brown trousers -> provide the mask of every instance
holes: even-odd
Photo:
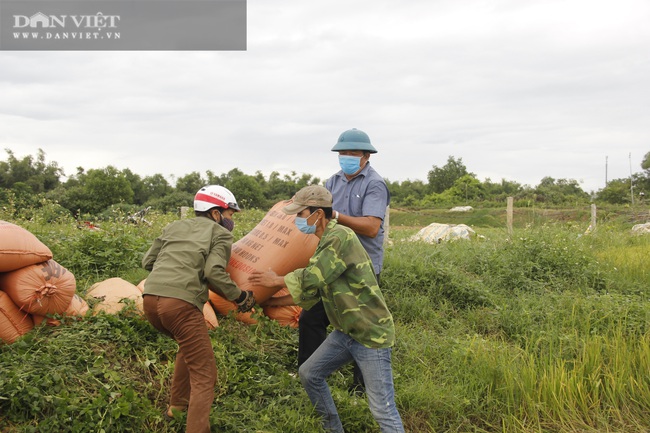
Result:
[[[176,357],[171,390],[170,406],[187,408],[187,414],[186,433],[210,433],[209,415],[214,398],[214,388],[217,378],[216,362],[203,313],[195,306],[182,300],[152,295],[145,295],[143,304],[145,317],[156,329],[174,339],[179,344],[179,350]]]

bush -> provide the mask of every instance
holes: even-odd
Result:
[[[515,234],[512,238],[483,245],[467,263],[467,270],[482,278],[485,284],[489,284],[495,290],[510,292],[517,291],[534,292],[540,294],[547,290],[561,291],[566,289],[605,292],[613,283],[607,276],[607,271],[590,250],[588,243],[583,242],[577,232],[550,226],[544,226],[540,228],[528,228]]]

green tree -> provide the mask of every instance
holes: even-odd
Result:
[[[630,187],[630,179],[616,179],[609,181],[606,187],[597,192],[597,199],[612,204],[628,204],[631,202]]]
[[[143,180],[144,188],[146,192],[147,200],[157,199],[162,197],[173,192],[173,189],[169,183],[162,174],[155,174],[150,176],[146,176]]]
[[[544,177],[535,189],[535,193],[537,196],[537,201],[543,202],[549,204],[559,205],[569,203],[573,203],[577,201],[584,202],[588,202],[590,198],[588,194],[582,190],[577,181],[573,179],[555,179],[551,177]]]
[[[391,200],[392,206],[404,206],[408,207],[413,206],[425,197],[427,193],[427,184],[426,186],[422,180],[416,180],[412,181],[408,179],[400,183],[396,181],[394,182],[386,181],[389,190],[391,195]]]
[[[516,197],[521,196],[525,189],[522,185],[516,182],[502,179],[500,183],[496,183],[487,178],[482,185],[486,200],[497,201],[502,201],[508,197]]]
[[[646,170],[650,170],[650,152],[649,152],[647,153],[646,153],[641,164],[642,169]]]
[[[285,179],[281,178],[279,172],[274,171],[270,174],[266,185],[265,196],[269,202],[276,202],[281,200],[285,200],[293,195],[295,185]]]
[[[199,172],[194,171],[188,174],[177,179],[176,184],[176,190],[185,192],[189,193],[193,195],[201,188],[209,184],[202,177]]]
[[[79,211],[80,213],[98,214],[105,209],[114,204],[122,203],[133,204],[134,194],[128,179],[124,173],[112,166],[101,169],[91,169],[86,172],[79,167],[77,175],[70,178],[59,192],[59,200],[63,206],[75,214]]]
[[[650,197],[650,151],[645,155],[640,167],[644,170],[642,173],[635,174],[633,175],[634,183],[636,190],[636,194],[642,194],[646,199]]]
[[[245,175],[240,169],[235,168],[226,173],[222,174],[219,176],[214,175],[210,170],[206,172],[208,179],[208,184],[213,185],[218,185],[225,186],[231,181],[235,178],[241,176]]]
[[[225,185],[235,196],[240,207],[249,209],[252,208],[259,208],[264,209],[266,206],[266,201],[261,187],[254,177],[247,175],[242,175],[233,178]]]
[[[458,199],[468,205],[470,200],[474,201],[480,199],[482,195],[482,186],[480,181],[472,174],[467,174],[456,180],[453,185],[449,190],[450,194],[457,199]]]
[[[13,188],[16,183],[20,183],[28,187],[28,191],[35,193],[41,193],[53,190],[60,182],[60,177],[64,175],[63,169],[55,162],[46,163],[44,150],[39,149],[36,158],[32,156],[27,156],[19,160],[10,149],[5,149],[8,156],[7,161],[0,161],[0,188]]]
[[[173,191],[163,196],[151,199],[146,204],[163,213],[175,212],[179,212],[181,207],[193,207],[193,200],[196,192],[190,193],[183,191]]]
[[[129,183],[134,194],[133,203],[137,205],[143,205],[148,199],[148,192],[144,183],[141,177],[130,170],[131,169],[125,168],[122,172]]]
[[[124,173],[112,166],[108,166],[103,169],[92,169],[88,171],[84,183],[88,195],[93,201],[93,205],[90,212],[99,212],[113,204],[119,203],[123,202],[129,204],[133,203],[134,194],[129,181]]]
[[[469,174],[476,176],[472,173],[469,173],[462,162],[462,158],[455,159],[453,156],[449,156],[446,164],[442,167],[433,166],[432,170],[429,171],[427,178],[430,192],[440,193],[452,187],[457,180],[462,177]]]

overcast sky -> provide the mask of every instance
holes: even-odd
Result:
[[[544,176],[577,180],[586,192],[602,189],[607,181],[640,172],[642,158],[650,149],[650,0],[408,0],[402,1],[368,0],[286,1],[248,0],[247,51],[219,52],[0,52],[0,147],[11,149],[19,158],[45,150],[47,161],[57,161],[69,176],[80,166],[87,170],[111,165],[144,176],[161,173],[171,180],[195,171],[221,174],[237,167],[245,173],[308,173],[324,179],[339,169],[336,154],[330,151],[342,131],[354,127],[367,132],[378,152],[370,162],[389,181],[425,180],[432,167],[445,165],[449,156],[457,157],[481,180],[508,180],[535,187]]]

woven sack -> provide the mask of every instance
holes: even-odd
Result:
[[[39,326],[44,323],[47,326],[59,326],[61,323],[61,321],[55,318],[47,316],[35,315],[31,315],[34,325],[35,326]]]
[[[0,272],[6,272],[15,270],[27,266],[49,260],[53,258],[52,253],[49,248],[40,241],[35,235],[23,228],[14,224],[0,220]]]
[[[76,281],[74,275],[54,260],[48,261],[25,267],[9,272],[0,274],[0,286],[5,292],[20,309],[29,313],[43,316],[64,313],[67,309],[76,291]]]
[[[20,310],[6,293],[0,291],[0,340],[8,344],[15,342],[18,338],[27,333],[33,328],[33,321],[30,315]]]
[[[299,231],[294,223],[295,215],[286,215],[281,210],[288,202],[282,201],[275,204],[253,230],[232,245],[232,250],[230,260],[226,269],[233,281],[243,290],[253,290],[257,303],[261,303],[269,299],[278,290],[271,288],[253,285],[247,280],[253,271],[266,271],[270,269],[280,275],[284,275],[299,268],[306,267],[318,244],[318,237],[311,235],[307,235]],[[225,315],[237,309],[237,305],[210,290],[210,301],[219,314]],[[254,324],[258,322],[251,317],[251,313],[236,313],[236,319],[249,324]]]
[[[227,316],[231,312],[235,312],[235,319],[241,322],[248,324],[256,324],[257,320],[252,317],[252,313],[256,312],[254,309],[249,312],[245,313],[237,312],[237,307],[236,303],[228,300],[219,295],[213,291],[209,291],[209,301],[213,306],[215,311],[223,316]]]
[[[264,306],[263,311],[266,316],[278,322],[284,326],[289,326],[296,329],[299,325],[299,320],[302,308],[296,305],[291,305],[289,306]],[[290,294],[287,288],[283,288],[272,297],[278,297]]]
[[[65,315],[70,316],[79,316],[81,317],[86,315],[89,310],[89,306],[87,302],[77,294],[75,294],[72,299],[70,304],[64,313]]]
[[[138,288],[133,284],[119,277],[114,277],[95,284],[89,290],[86,295],[87,300],[95,299],[100,300],[93,307],[93,313],[104,312],[108,314],[115,314],[121,311],[127,305],[125,300],[132,300],[135,304],[140,313],[143,313],[143,303],[142,294]]]
[[[212,330],[219,326],[217,317],[215,312],[212,306],[209,301],[204,304],[203,311],[205,322],[208,329]]]

